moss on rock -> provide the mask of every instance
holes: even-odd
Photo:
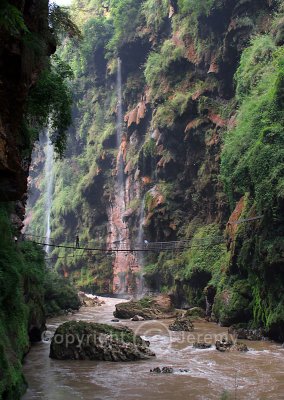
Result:
[[[140,336],[136,336],[132,330],[126,327],[115,327],[106,324],[90,323],[82,321],[70,321],[59,326],[56,331],[51,343],[50,354],[51,358],[62,360],[85,360],[116,361],[133,361],[141,359],[146,359],[155,355],[149,348],[149,342],[145,342]]]

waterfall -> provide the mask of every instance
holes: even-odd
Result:
[[[47,134],[47,140],[45,148],[45,165],[44,169],[45,175],[45,229],[46,243],[49,245],[50,243],[51,230],[50,221],[52,204],[53,190],[53,182],[54,178],[53,169],[54,151],[53,146],[50,140],[50,130],[48,127]],[[46,253],[50,253],[50,247],[51,246],[46,246]]]
[[[117,60],[117,132],[116,130],[117,138],[117,146],[119,147],[121,142],[122,132],[122,74],[121,61],[119,57]]]
[[[136,245],[138,249],[142,249],[144,245],[144,232],[143,227],[145,216],[145,197],[144,195],[142,202],[140,210],[139,219],[139,226],[137,240]],[[139,253],[138,251],[138,263],[140,267],[141,271],[140,288],[139,292],[142,294],[144,293],[144,287],[145,287],[143,274],[144,260],[144,252],[140,251]]]
[[[140,210],[139,219],[139,227],[137,241],[137,245],[139,249],[143,248],[144,242],[144,235],[143,224],[145,216],[145,197],[144,195]],[[144,260],[143,252],[141,252],[139,258],[142,260],[139,260],[140,262]],[[141,266],[143,267],[143,261]]]
[[[123,158],[123,154],[120,147],[121,146],[122,138],[123,119],[122,106],[122,70],[121,59],[117,57],[117,127],[116,131],[117,147],[119,151],[118,155],[117,166],[117,180],[119,192],[124,196],[124,192],[123,188],[124,184],[124,172],[123,174],[124,167]]]

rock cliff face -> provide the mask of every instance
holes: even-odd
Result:
[[[1,231],[0,266],[0,399],[19,399],[26,386],[21,369],[21,364],[24,356],[29,349],[30,341],[38,341],[45,326],[45,317],[43,307],[43,279],[44,263],[42,251],[27,243],[15,243],[14,237],[19,235],[25,212],[25,206],[31,151],[34,138],[30,136],[24,121],[29,91],[35,84],[46,63],[47,57],[56,50],[48,24],[48,0],[14,0],[12,1],[1,1],[0,8],[0,165],[0,227]]]
[[[44,55],[49,55],[55,51],[55,45],[49,32],[48,22],[48,1],[21,1],[5,2],[1,8],[1,20],[3,24],[0,28],[1,47],[0,52],[0,105],[1,109],[0,122],[0,201],[21,200],[27,189],[27,178],[29,169],[31,152],[29,140],[23,124],[23,116],[29,89],[34,85],[43,66]],[[37,50],[42,52],[42,57],[39,57],[33,45],[27,41],[23,41],[21,37],[21,23],[26,25],[24,29],[29,30],[29,35],[37,35],[39,42],[44,37],[44,48]],[[5,17],[8,21],[13,12],[15,21],[11,20],[11,26],[5,27]]]
[[[279,294],[283,284],[281,269],[283,262],[283,210],[283,172],[280,167],[283,147],[282,79],[283,10],[276,1],[265,0],[155,1],[151,0],[109,1],[107,7],[87,1],[74,3],[73,11],[86,36],[80,48],[76,50],[67,42],[61,52],[74,67],[76,78],[74,86],[76,105],[73,111],[75,121],[68,147],[66,161],[56,167],[56,184],[54,196],[52,235],[55,241],[72,243],[77,229],[83,246],[102,246],[113,249],[137,248],[145,241],[160,241],[191,240],[191,246],[183,252],[154,254],[115,252],[107,256],[94,252],[64,259],[66,253],[54,252],[56,269],[72,276],[79,286],[97,291],[135,292],[146,283],[151,290],[172,292],[177,305],[206,307],[209,315],[213,311],[217,320],[226,325],[242,322],[264,326],[273,337],[281,338],[283,323],[283,296]],[[38,223],[34,220],[35,233],[43,234]],[[267,176],[262,175],[259,165],[265,165]],[[250,219],[242,224],[235,224],[241,219]],[[121,67],[121,89],[118,84]],[[256,119],[257,114],[263,115],[264,119]],[[119,122],[121,111],[124,123]],[[268,276],[273,265],[273,275]],[[266,93],[264,87],[272,89]]]

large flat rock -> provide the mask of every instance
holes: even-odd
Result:
[[[90,323],[82,321],[71,321],[63,324],[58,327],[52,340],[50,350],[50,357],[54,359],[63,360],[85,360],[116,361],[133,361],[142,359],[146,359],[155,355],[149,348],[149,342],[144,341],[140,336],[136,336],[132,330],[126,327],[114,327],[106,324]]]
[[[161,295],[159,296],[142,298],[141,300],[133,300],[129,302],[125,303],[120,303],[116,305],[116,309],[114,313],[114,317],[121,319],[128,319],[132,318],[136,316],[142,316],[145,320],[162,319],[172,318],[176,316],[176,312],[173,306],[169,297],[170,296]]]

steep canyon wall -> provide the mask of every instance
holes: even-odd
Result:
[[[79,232],[81,247],[119,247],[121,242],[129,248],[135,248],[141,240],[153,241],[192,240],[190,248],[182,253],[144,254],[143,260],[135,253],[67,252],[56,248],[52,253],[55,268],[73,279],[79,287],[98,292],[140,292],[144,280],[150,290],[170,292],[178,306],[207,305],[216,320],[225,325],[241,323],[264,327],[275,339],[283,337],[283,238],[283,135],[283,69],[283,11],[279,2],[270,0],[155,1],[151,0],[105,1],[74,1],[71,11],[82,28],[84,39],[78,49],[66,41],[60,52],[73,68],[76,77],[73,87],[76,104],[73,110],[74,124],[71,130],[65,160],[55,166],[56,181],[52,214],[52,237],[55,243],[74,243],[75,231]],[[117,140],[119,97],[117,91],[118,57],[121,61],[123,125],[119,144]],[[32,225],[35,233],[43,234],[37,217],[41,205],[35,205]],[[235,224],[239,219],[256,218],[242,224]]]

